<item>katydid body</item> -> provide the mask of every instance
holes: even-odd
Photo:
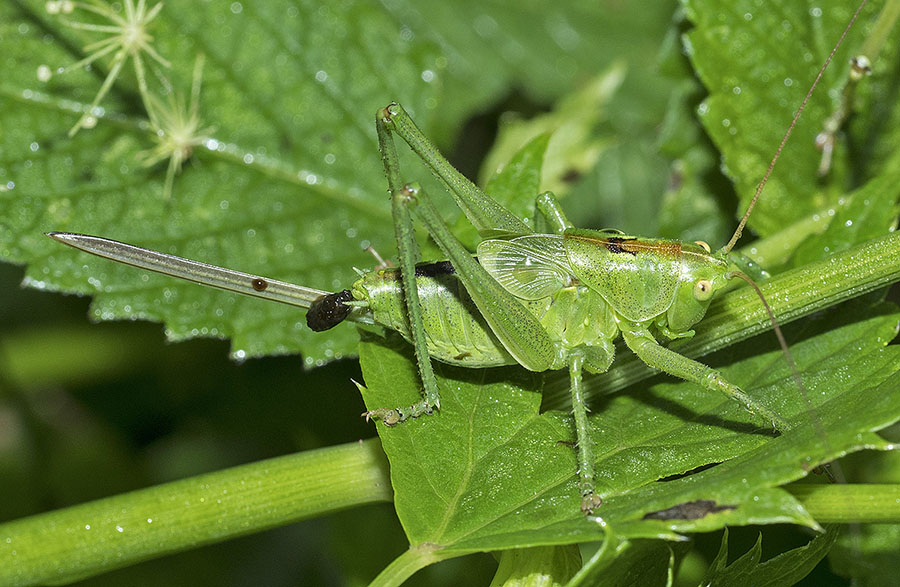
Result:
[[[581,382],[583,369],[593,373],[605,373],[614,358],[613,340],[621,333],[627,346],[649,366],[723,393],[760,417],[762,424],[784,430],[788,422],[706,366],[660,346],[655,336],[671,339],[693,335],[690,328],[702,319],[712,298],[738,272],[730,272],[726,260],[731,244],[712,254],[707,245],[627,236],[616,232],[575,229],[550,193],[539,195],[536,207],[553,234],[538,234],[460,174],[442,157],[399,104],[392,104],[379,111],[376,121],[381,151],[392,196],[400,259],[400,288],[389,296],[394,301],[385,305],[379,287],[369,288],[365,276],[350,290],[353,298],[370,306],[378,323],[398,316],[388,325],[405,334],[415,348],[425,391],[424,400],[407,407],[370,410],[369,415],[392,424],[430,412],[440,404],[429,357],[464,365],[468,357],[448,342],[470,331],[490,330],[494,343],[496,359],[506,362],[505,354],[531,372],[568,368],[577,441],[582,511],[590,514],[602,501],[594,491],[593,455]],[[393,134],[399,135],[447,186],[468,219],[485,239],[478,246],[475,259],[450,232],[421,188],[414,184],[401,185]],[[443,320],[452,314],[439,301],[448,297],[446,288],[420,288],[415,279],[416,250],[411,216],[417,218],[446,255],[476,310],[454,327]],[[399,298],[405,299],[406,313],[398,311]]]

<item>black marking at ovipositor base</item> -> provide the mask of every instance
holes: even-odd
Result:
[[[416,277],[436,277],[442,275],[454,274],[455,270],[450,261],[439,261],[439,262],[420,264],[416,265],[415,272]]]
[[[268,287],[267,281],[261,278],[254,278],[251,282],[252,288],[256,291],[261,291],[259,292],[265,291]]]
[[[629,241],[637,240],[633,238],[609,237],[607,240],[606,246],[611,253],[627,253],[636,256],[636,252],[623,247],[622,243]]]
[[[713,500],[695,500],[673,506],[666,509],[647,513],[642,518],[646,520],[690,520],[703,518],[708,515],[724,511],[735,510],[738,506],[726,505],[719,505]]]
[[[349,315],[353,308],[343,303],[354,299],[350,290],[343,290],[343,291],[322,296],[315,300],[311,305],[307,313],[307,324],[311,330],[318,332],[324,331],[332,328],[341,322]]]

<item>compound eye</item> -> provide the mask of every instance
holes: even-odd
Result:
[[[702,248],[708,253],[712,252],[711,251],[709,244],[704,241],[695,241],[695,244],[699,245]]]
[[[709,280],[701,279],[696,282],[693,289],[693,296],[698,301],[705,301],[711,298],[713,294],[713,289],[712,284]]]

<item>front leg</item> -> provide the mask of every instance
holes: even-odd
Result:
[[[582,512],[588,515],[592,514],[594,509],[601,505],[602,499],[595,494],[594,481],[594,467],[593,444],[590,435],[586,403],[582,383],[582,370],[585,359],[580,351],[572,351],[569,362],[570,378],[570,387],[572,398],[572,404],[576,433],[576,443],[580,494],[582,498],[581,505]]]
[[[709,367],[679,354],[660,345],[645,327],[622,320],[619,325],[626,344],[643,362],[652,367],[685,380],[696,383],[709,390],[721,392],[731,399],[739,403],[750,413],[756,415],[778,431],[785,431],[791,427],[783,417],[748,395],[738,387],[725,380],[720,373]]]

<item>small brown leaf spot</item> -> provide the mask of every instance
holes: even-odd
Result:
[[[252,287],[255,291],[259,291],[261,292],[266,290],[268,286],[267,281],[261,278],[254,278],[251,283]]]
[[[643,516],[643,520],[690,520],[703,518],[708,515],[724,511],[735,510],[738,506],[726,505],[719,505],[713,500],[695,500],[673,506],[666,509],[648,513]]]

